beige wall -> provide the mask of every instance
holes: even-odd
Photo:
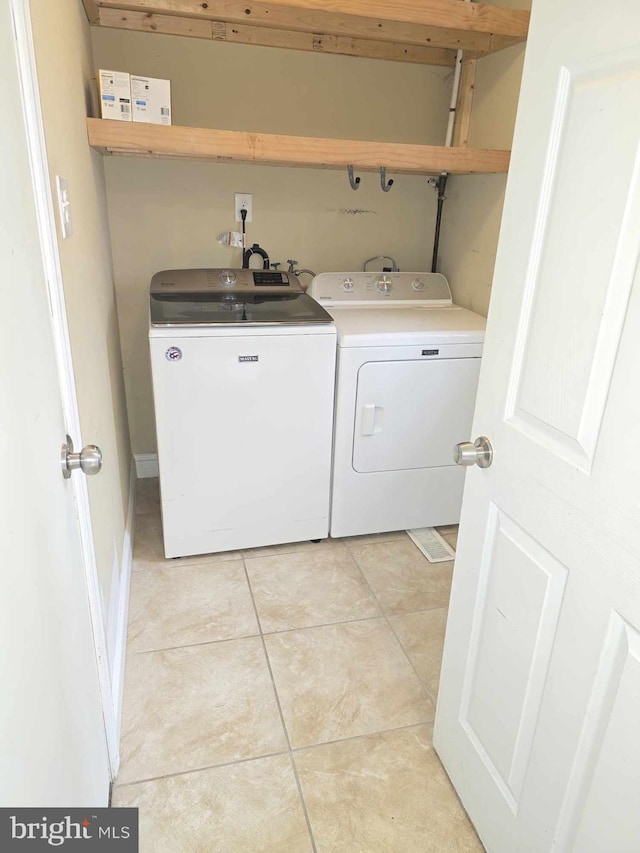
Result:
[[[74,234],[66,240],[59,240],[61,263],[83,437],[85,441],[98,444],[103,451],[104,467],[100,475],[88,479],[92,520],[101,586],[105,607],[108,612],[114,563],[119,564],[122,553],[129,490],[130,454],[114,288],[102,158],[88,147],[85,121],[88,83],[93,73],[89,29],[80,0],[31,0],[32,20],[48,157],[52,187],[57,173],[68,179],[72,210]]]
[[[430,263],[436,200],[424,177],[390,175],[397,182],[388,194],[381,191],[378,174],[364,173],[359,191],[351,191],[345,172],[120,158],[105,159],[114,264],[133,448],[137,454],[156,450],[147,340],[148,284],[153,273],[162,268],[241,265],[240,251],[218,245],[216,234],[233,229],[233,196],[236,191],[253,193],[254,220],[248,227],[248,241],[259,242],[276,262],[294,258],[315,271],[359,269],[366,258],[383,252],[393,254],[402,269],[424,269]],[[295,134],[443,144],[452,74],[448,69],[202,41],[183,38],[93,28],[92,35],[97,65],[172,79],[173,123],[179,124]]]
[[[440,269],[449,279],[456,302],[486,316],[488,311],[507,176],[500,175],[453,176],[448,181],[439,254]],[[486,148],[511,148],[524,56],[524,45],[518,45],[478,61],[469,142],[470,146]],[[516,9],[531,9],[531,0],[492,0],[497,5]]]

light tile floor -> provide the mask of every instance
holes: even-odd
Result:
[[[174,560],[163,557],[157,480],[139,482],[121,744],[122,765],[113,796],[113,806],[139,806],[142,853],[304,853],[418,853],[483,850],[432,748],[431,737],[453,563],[430,564],[403,532],[280,546]],[[457,527],[440,530],[454,547]]]

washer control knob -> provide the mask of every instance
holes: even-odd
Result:
[[[387,294],[391,291],[393,285],[391,277],[387,275],[382,275],[377,277],[376,281],[376,285],[377,289],[380,293]]]
[[[352,278],[345,278],[342,282],[342,289],[347,292],[352,292],[354,288],[354,282]]]
[[[419,278],[415,278],[412,282],[411,286],[412,286],[413,291],[419,292],[424,290],[426,285],[424,279]]]
[[[222,285],[226,287],[232,287],[236,282],[237,277],[236,273],[231,270],[226,269],[220,272],[219,278]]]

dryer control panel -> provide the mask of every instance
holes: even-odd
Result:
[[[406,272],[353,272],[335,273],[321,273],[313,279],[308,292],[315,300],[325,306],[366,305],[426,305],[432,307],[452,305],[451,292],[446,278],[438,273]]]

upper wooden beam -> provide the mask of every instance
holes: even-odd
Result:
[[[431,65],[452,67],[455,62],[455,52],[447,49],[426,47],[415,45],[292,31],[184,17],[100,8],[96,23],[105,27],[136,31],[177,35],[230,42],[345,55]]]
[[[212,39],[212,22],[204,19],[200,20],[187,17],[149,14],[140,12],[122,11],[118,9],[99,8],[97,23],[103,27],[155,33]]]
[[[455,52],[444,48],[427,47],[420,45],[379,41],[327,34],[300,32],[238,24],[231,24],[221,21],[212,23],[212,31],[214,40],[309,51],[319,53],[324,53],[438,66],[453,67],[455,63]]]
[[[485,54],[526,39],[530,13],[520,10],[510,10],[479,3],[466,3],[461,0],[377,0],[262,0],[258,2],[235,0],[85,0],[103,9],[143,13],[153,15],[221,22],[234,25],[249,25],[293,32],[300,32],[454,50],[461,49],[479,54]]]
[[[385,167],[391,172],[429,175],[444,172],[459,174],[484,173],[499,173],[508,171],[510,152],[505,151],[408,144],[290,136],[104,120],[88,118],[87,123],[89,144],[104,153],[110,153],[157,157],[173,157],[230,162],[337,169],[352,165],[357,169],[370,171]]]

